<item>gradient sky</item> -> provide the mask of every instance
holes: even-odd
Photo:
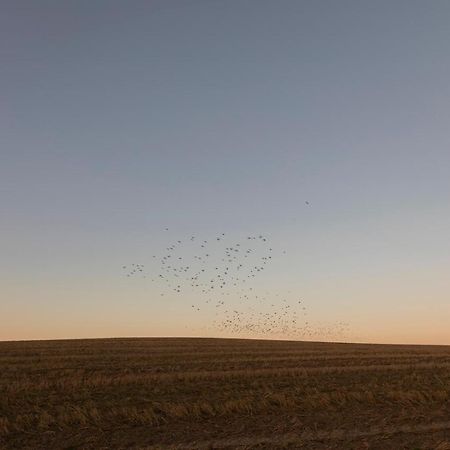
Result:
[[[276,247],[290,250],[263,283],[273,291],[293,290],[305,300],[314,323],[349,322],[349,341],[450,344],[450,1],[330,1],[201,0],[117,1],[1,0],[0,9],[0,340],[15,339],[114,336],[215,335],[204,327],[212,320],[209,314],[192,315],[184,298],[161,300],[150,283],[125,281],[119,267],[134,261],[146,263],[153,251],[164,247],[168,239],[194,234],[209,236],[224,231],[234,237],[256,232],[268,234]]]

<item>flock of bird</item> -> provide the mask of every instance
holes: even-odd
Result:
[[[190,310],[196,313],[212,309],[214,318],[211,322],[211,327],[227,335],[240,335],[260,336],[269,335],[299,337],[313,337],[319,333],[308,321],[307,309],[302,299],[294,297],[291,292],[280,294],[260,289],[264,282],[263,274],[277,257],[286,253],[274,250],[267,236],[260,234],[247,236],[239,241],[228,237],[224,232],[207,239],[192,236],[172,241],[161,255],[153,254],[152,270],[148,271],[145,265],[136,263],[121,266],[126,277],[140,277],[149,278],[159,286],[161,297],[181,296],[185,300],[194,298],[195,302],[191,301]],[[333,335],[344,332],[345,324],[340,323],[319,331],[321,335],[326,334]],[[263,283],[257,282],[262,278]]]

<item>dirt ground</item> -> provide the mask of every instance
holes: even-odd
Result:
[[[425,449],[450,450],[450,346],[399,346],[226,339],[134,338],[27,342],[0,342],[0,449],[296,449]]]

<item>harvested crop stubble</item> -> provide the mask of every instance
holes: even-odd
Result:
[[[157,339],[115,339],[0,343],[0,448],[114,448],[235,448],[343,448],[359,448],[366,444],[373,448],[437,448],[446,444],[449,433],[450,401],[450,348],[442,346],[391,346],[246,340],[161,338]]]

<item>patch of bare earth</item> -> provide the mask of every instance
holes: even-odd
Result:
[[[316,449],[418,449],[450,450],[450,348],[442,346],[396,346],[212,339],[115,339],[0,343],[0,449],[214,449],[252,449],[293,448]]]

